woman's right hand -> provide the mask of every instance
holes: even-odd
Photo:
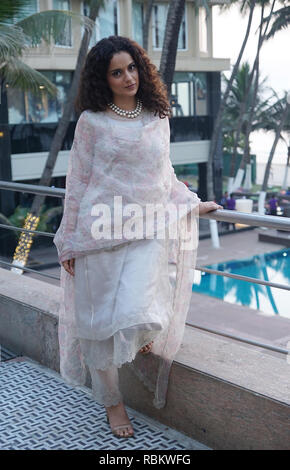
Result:
[[[199,215],[203,215],[206,213],[214,210],[223,209],[223,206],[222,206],[218,204],[214,201],[207,201],[203,202],[200,202],[199,207]]]
[[[74,258],[64,261],[61,263],[64,268],[70,275],[74,276],[74,271],[75,259]]]

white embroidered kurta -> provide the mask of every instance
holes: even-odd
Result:
[[[144,356],[138,353],[129,364],[132,369],[151,391],[155,392],[154,405],[159,408],[165,405],[169,371],[175,355],[180,346],[191,295],[198,240],[198,207],[200,199],[176,178],[169,156],[170,140],[169,120],[145,110],[142,115],[141,126],[133,128],[125,125],[125,121],[118,125],[108,113],[86,111],[82,113],[77,124],[73,146],[70,155],[66,186],[66,195],[63,219],[54,240],[61,261],[72,258],[81,258],[85,255],[118,248],[132,242],[138,247],[138,240],[128,236],[131,216],[123,208],[132,203],[143,209],[143,214],[135,210],[135,225],[142,228],[143,239],[139,240],[140,246],[158,235],[156,221],[144,210],[151,204],[167,208],[164,219],[166,238],[161,244],[167,254],[167,272],[172,289],[168,301],[168,321],[164,322],[159,334],[155,339],[151,354]],[[84,384],[86,371],[79,339],[108,339],[113,333],[108,321],[105,328],[99,328],[98,322],[85,323],[76,321],[74,300],[76,280],[61,267],[61,281],[64,297],[61,303],[59,322],[60,370],[63,377],[74,386]],[[99,203],[110,209],[102,218],[103,238],[95,237],[94,224],[98,220],[99,212],[94,209]],[[130,305],[128,310],[122,318],[124,326],[132,326],[132,313],[134,306]],[[122,206],[120,211],[114,204],[116,196],[121,197]],[[169,229],[175,226],[177,230],[175,239],[170,239]],[[153,229],[148,237],[146,230],[150,224]],[[174,220],[175,209],[181,208]],[[189,237],[189,243],[181,243]],[[134,299],[133,285],[131,299]],[[141,267],[136,265],[140,274]],[[103,279],[99,279],[100,287]]]

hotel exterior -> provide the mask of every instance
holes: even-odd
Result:
[[[198,193],[203,200],[206,195],[206,165],[213,125],[220,98],[220,84],[221,72],[230,68],[230,59],[213,57],[212,6],[227,2],[211,1],[208,16],[201,2],[186,0],[179,36],[176,66],[171,91],[171,101],[173,108],[173,116],[171,120],[171,138],[170,155],[173,165],[197,164],[199,178]],[[23,59],[27,64],[45,74],[58,88],[58,99],[48,98],[44,90],[40,97],[36,97],[29,93],[7,87],[12,156],[12,181],[37,184],[43,170],[52,140],[70,85],[75,67],[83,27],[70,24],[56,42],[49,46],[44,44],[29,51]],[[104,37],[111,35],[118,35],[130,37],[142,45],[142,25],[146,1],[128,0],[106,0],[106,10],[102,9],[96,21],[96,27],[91,39],[91,46]],[[155,65],[159,69],[168,5],[168,1],[154,2],[149,29],[148,54]],[[63,188],[67,169],[68,155],[72,142],[77,116],[74,115],[70,124],[54,169],[52,185]],[[31,0],[30,13],[52,9],[69,10],[88,15],[88,9],[85,1],[75,0]]]

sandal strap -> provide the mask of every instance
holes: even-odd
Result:
[[[122,425],[119,425],[112,427],[113,432],[114,431],[123,429],[132,427],[131,424],[126,424]]]

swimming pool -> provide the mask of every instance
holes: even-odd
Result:
[[[290,291],[252,283],[223,276],[195,271],[194,283],[192,291],[222,299],[227,302],[246,306],[252,309],[258,310],[268,315],[279,315],[285,317],[290,318]],[[265,254],[256,255],[249,258],[204,266],[208,268],[251,277],[259,279],[278,283],[286,285],[290,285],[290,248],[277,251]]]

